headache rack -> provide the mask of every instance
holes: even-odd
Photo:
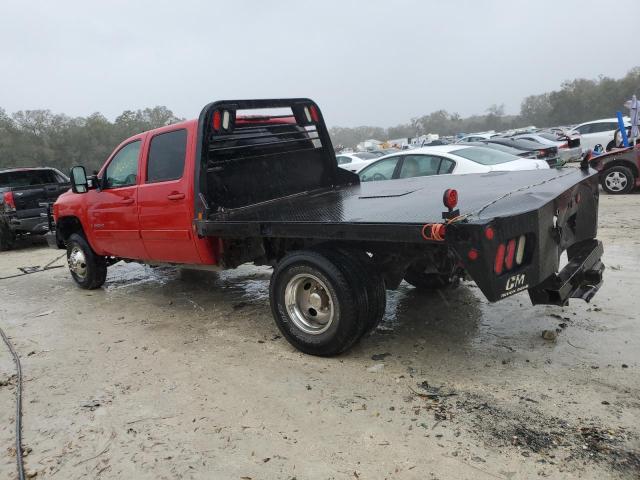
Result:
[[[201,113],[199,123],[198,157],[200,161],[196,169],[196,183],[199,187],[196,206],[196,213],[199,219],[208,219],[212,214],[218,217],[234,210],[314,190],[331,188],[348,183],[359,183],[358,177],[338,168],[333,149],[320,109],[312,100],[302,99],[248,100],[219,101],[207,105]],[[258,112],[275,109],[279,112]]]

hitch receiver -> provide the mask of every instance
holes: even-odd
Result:
[[[557,274],[553,274],[540,284],[530,289],[529,293],[532,304],[549,304],[563,306],[568,303],[569,298],[579,298],[588,302],[590,301],[602,285],[604,266],[601,260],[603,249],[602,241],[591,239],[572,246],[569,250],[572,255],[567,265]]]

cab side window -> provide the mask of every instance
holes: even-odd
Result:
[[[157,135],[152,138],[149,149],[147,168],[147,183],[159,182],[179,179],[182,177],[185,163],[187,140],[187,130],[182,129]]]
[[[141,145],[141,141],[137,140],[126,145],[117,152],[107,167],[104,177],[104,189],[116,188],[135,185],[137,181],[138,162]]]

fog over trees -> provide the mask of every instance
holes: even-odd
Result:
[[[636,67],[620,79],[601,77],[594,79],[576,79],[564,82],[559,90],[528,96],[522,101],[519,115],[505,115],[503,105],[491,105],[481,114],[463,118],[455,112],[440,110],[410,120],[406,123],[385,128],[373,126],[347,127],[331,126],[330,132],[334,145],[354,146],[365,139],[374,138],[381,140],[416,136],[428,133],[450,135],[458,133],[508,129],[533,125],[540,127],[567,125],[598,118],[613,116],[633,94],[640,95],[640,67]],[[112,122],[98,112],[86,117],[71,117],[46,110],[20,111],[10,114],[0,107],[0,168],[26,166],[54,166],[66,172],[71,166],[81,164],[90,169],[97,169],[121,141],[134,134],[180,121],[167,107],[158,106],[141,110],[124,112]],[[371,119],[382,123],[385,119]]]

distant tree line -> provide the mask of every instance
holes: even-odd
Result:
[[[503,105],[491,105],[484,114],[462,118],[459,114],[441,110],[412,119],[408,123],[386,128],[369,126],[351,127],[331,127],[330,132],[334,145],[354,146],[361,141],[372,138],[382,140],[417,136],[428,133],[451,135],[461,132],[496,131],[532,125],[541,127],[573,124],[596,118],[613,116],[634,93],[640,96],[640,67],[636,67],[619,80],[602,76],[595,80],[579,79],[564,82],[559,90],[526,97],[522,103],[519,115],[505,115]],[[91,169],[98,169],[120,141],[134,134],[180,121],[167,107],[159,106],[142,110],[124,112],[112,122],[98,112],[86,117],[71,117],[46,110],[19,111],[9,115],[0,107],[0,168],[19,166],[54,166],[66,172],[73,165],[82,164]]]
[[[602,76],[597,79],[578,79],[563,82],[559,90],[526,97],[522,102],[519,115],[504,115],[504,105],[491,105],[483,115],[476,115],[465,118],[456,113],[451,113],[445,110],[439,110],[423,116],[411,119],[409,123],[387,128],[364,126],[352,128],[340,127],[331,127],[330,132],[334,145],[354,146],[361,141],[372,138],[380,140],[417,136],[429,133],[436,133],[444,136],[463,132],[467,133],[494,130],[498,131],[534,125],[540,127],[563,126],[580,123],[591,119],[613,117],[616,111],[622,110],[624,102],[630,99],[633,94],[640,95],[640,67],[636,67],[628,72],[622,79],[615,79]]]
[[[23,166],[53,166],[67,173],[73,165],[84,165],[91,170],[99,168],[117,145],[129,136],[151,129],[177,122],[182,120],[174,115],[172,111],[163,106],[134,111],[125,111],[112,122],[98,112],[86,117],[70,117],[63,114],[54,114],[48,110],[33,110],[16,112],[10,116],[0,107],[0,168]]]

